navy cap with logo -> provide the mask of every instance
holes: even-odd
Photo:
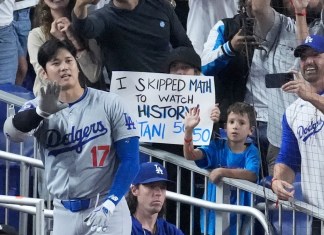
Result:
[[[140,169],[135,179],[134,179],[132,184],[135,185],[141,184],[145,184],[162,181],[167,183],[172,182],[173,184],[173,181],[168,180],[168,175],[166,170],[160,163],[154,162],[145,162],[147,163],[143,163],[140,165]]]
[[[294,56],[296,57],[300,57],[305,50],[310,48],[317,52],[318,53],[324,53],[324,37],[319,35],[310,35],[309,37],[308,35],[302,45],[297,46],[294,52]]]

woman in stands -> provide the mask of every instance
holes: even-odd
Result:
[[[35,18],[36,23],[39,27],[34,28],[30,33],[28,39],[28,50],[31,64],[33,65],[36,75],[33,91],[36,96],[41,86],[43,86],[45,81],[42,78],[42,70],[37,61],[37,54],[40,47],[43,43],[52,38],[56,38],[60,40],[68,40],[73,44],[77,51],[77,59],[80,69],[83,74],[83,83],[85,83],[89,86],[98,86],[101,75],[102,64],[100,50],[95,40],[85,40],[72,29],[70,20],[71,12],[75,4],[75,0],[62,0],[58,1],[44,0],[40,0],[37,6],[34,18]]]

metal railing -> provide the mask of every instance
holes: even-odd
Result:
[[[187,225],[190,226],[190,234],[193,234],[193,220],[194,222],[193,210],[194,206],[204,207],[205,203],[213,207],[208,209],[216,209],[222,211],[220,207],[226,195],[223,187],[231,186],[237,189],[238,200],[239,198],[239,190],[250,192],[253,196],[251,200],[251,205],[261,210],[265,211],[265,218],[268,228],[264,227],[265,223],[260,221],[258,217],[254,217],[259,220],[263,227],[265,232],[271,231],[268,219],[268,213],[273,209],[278,211],[279,215],[279,231],[281,231],[282,221],[283,219],[281,215],[284,211],[291,211],[293,214],[293,221],[292,234],[296,234],[296,225],[295,214],[301,212],[311,217],[320,219],[323,228],[324,214],[323,210],[314,207],[306,203],[297,200],[293,203],[289,202],[280,201],[278,209],[273,207],[277,199],[276,195],[270,190],[262,186],[243,180],[223,178],[222,184],[217,185],[217,193],[221,196],[217,196],[216,204],[195,198],[196,196],[193,189],[194,179],[196,174],[204,176],[204,183],[205,189],[207,184],[209,171],[198,168],[193,162],[185,160],[183,157],[161,150],[155,149],[148,145],[144,144],[140,146],[140,152],[150,156],[149,161],[162,161],[164,165],[171,164],[175,166],[177,171],[176,188],[176,192],[181,194],[183,184],[189,184],[191,187],[190,193],[186,193],[191,199],[185,202],[181,196],[175,195],[182,199],[178,201],[176,208],[176,225],[180,226],[181,211],[180,208],[182,203],[187,203],[191,204],[190,209],[190,223]],[[28,157],[24,157],[18,154],[13,154],[6,152],[0,151],[0,158],[6,159],[6,193],[8,193],[9,161],[21,162],[20,167],[21,167],[20,176],[21,181],[20,188],[23,196],[29,195],[29,179],[30,173],[29,169],[31,165],[36,168],[43,168],[42,161]],[[25,100],[5,92],[0,91],[0,100],[8,103],[8,108],[12,105],[21,106]],[[216,213],[217,222],[216,227],[217,234],[222,233],[224,228],[222,213]],[[34,171],[33,198],[37,196],[37,171]],[[190,171],[190,176],[185,182],[181,182],[181,174],[185,171]],[[167,198],[171,199],[176,199],[171,192],[167,192]],[[256,203],[256,197],[260,197],[265,202]],[[253,235],[253,221],[251,221],[251,234]],[[26,216],[21,223],[26,225]],[[6,207],[14,209],[14,204]],[[26,230],[26,226],[21,226],[20,229]],[[196,200],[204,203],[199,205]],[[34,156],[38,153],[35,149]],[[48,213],[49,217],[51,217],[51,212]],[[232,211],[238,213],[234,208]],[[232,205],[225,205],[233,208]],[[251,214],[247,211],[243,213]],[[11,144],[9,142],[7,146]],[[251,207],[249,209],[255,209]],[[21,234],[27,234],[23,232]],[[206,234],[206,229],[204,233]]]
[[[45,234],[44,227],[44,201],[45,200],[36,198],[18,197],[14,196],[0,195],[0,206],[6,207],[10,207],[9,203],[10,204],[27,205],[34,206],[35,209],[28,207],[30,208],[16,206],[15,208],[11,208],[17,210],[22,211],[33,214],[35,214],[36,226],[36,235],[43,235]]]

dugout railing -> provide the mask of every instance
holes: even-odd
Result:
[[[240,194],[240,190],[244,190],[252,194],[251,201],[251,206],[261,210],[265,215],[269,231],[273,231],[273,223],[272,218],[275,212],[277,219],[277,227],[274,234],[282,234],[286,235],[303,234],[298,226],[300,224],[296,215],[301,213],[306,216],[306,220],[309,222],[312,218],[316,218],[320,220],[321,228],[323,228],[324,215],[323,211],[301,201],[287,202],[280,201],[277,208],[276,204],[277,198],[272,191],[265,187],[242,180],[224,178],[221,184],[217,186],[217,198],[216,203],[220,204],[228,202],[228,188],[235,189],[239,200]],[[190,191],[183,193],[189,196],[196,197],[194,188],[193,187],[196,175],[201,175],[204,179],[204,185],[206,188],[208,172],[199,168],[192,162],[186,161],[183,157],[172,154],[162,150],[155,149],[148,145],[141,145],[140,150],[151,161],[159,161],[165,165],[173,165],[176,170],[176,188],[175,192],[181,194],[183,190],[183,185],[189,185]],[[30,166],[34,164],[34,159],[38,163],[37,156],[36,145],[33,144],[34,151],[29,158],[31,162],[21,161],[19,173],[20,177],[19,194],[23,196],[37,198],[39,187],[38,181],[39,165],[31,169]],[[183,203],[179,201],[176,205],[175,210],[175,221],[170,221],[183,228],[182,217],[188,217],[190,222],[186,224],[189,228],[188,234],[194,234],[195,220],[195,207],[193,203],[189,209],[190,213],[185,216],[181,216]],[[7,114],[14,112],[14,107],[18,107],[25,103],[23,99],[8,93],[0,91],[0,100],[6,104]],[[18,160],[14,158],[4,161],[4,156],[1,162],[3,168],[0,168],[4,177],[5,188],[4,194],[9,196],[10,170],[12,161]],[[228,226],[228,216],[220,212],[216,214],[216,230],[217,234],[224,233],[224,229]],[[27,216],[21,212],[19,220],[19,231],[26,231],[27,227]],[[285,223],[287,219],[284,215],[286,211],[290,212],[289,216],[291,220],[290,227],[291,231],[287,233],[287,231]],[[252,219],[249,224],[251,230],[251,234],[260,234],[259,230],[255,231],[255,221]],[[19,144],[18,159],[24,152],[25,144]],[[11,152],[11,143],[6,140],[4,151]],[[8,209],[6,209],[4,222],[9,223]],[[185,180],[182,172],[187,172]],[[51,209],[49,202],[46,209]],[[240,221],[240,215],[236,219]],[[46,201],[51,200],[45,197]],[[205,220],[205,228],[207,222]],[[307,222],[306,226],[310,226]],[[321,234],[324,234],[323,229]],[[28,145],[30,148],[30,141]]]
[[[0,195],[0,207],[3,207],[9,209],[17,210],[21,212],[35,215],[35,228],[33,233],[37,235],[44,235],[45,233],[44,227],[45,217],[49,218],[53,218],[53,211],[44,208],[44,199],[12,196]],[[166,196],[169,199],[174,201],[212,210],[219,212],[233,212],[241,214],[245,214],[257,219],[261,224],[265,231],[265,234],[269,234],[267,222],[265,217],[263,213],[256,209],[251,207],[244,206],[215,203],[200,199],[195,198],[185,195],[167,191]],[[30,167],[38,168],[43,169],[43,163],[39,160],[23,156],[2,151],[0,151],[0,158],[12,162],[19,162]],[[20,230],[20,234],[27,234],[25,229],[22,233]],[[28,177],[27,173],[24,177]]]

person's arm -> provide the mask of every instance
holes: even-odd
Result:
[[[235,55],[234,49],[232,47],[229,41],[225,41],[224,34],[224,25],[223,21],[218,21],[215,26],[211,29],[204,47],[201,58],[202,60],[202,74],[207,75],[213,76],[218,73],[228,65],[228,64]]]
[[[196,108],[191,108],[188,113],[186,113],[184,122],[185,128],[184,139],[184,143],[183,147],[184,157],[188,160],[199,160],[203,158],[203,154],[201,150],[197,149],[194,148],[193,141],[193,129],[198,125],[200,121],[200,117],[199,115],[200,111],[199,107],[194,107]]]
[[[272,27],[274,23],[275,20],[274,11],[270,4],[272,0],[252,0],[252,11],[254,16],[256,20],[256,25],[255,30],[256,28],[255,36],[262,38],[260,39],[265,39],[269,31]]]
[[[136,134],[136,128],[134,123],[129,123],[132,119],[127,113],[125,106],[116,94],[116,96],[112,96],[108,98],[112,101],[108,104],[107,111],[107,119],[109,120],[111,128],[111,137],[114,141],[114,144],[116,148],[116,155],[119,161],[119,164],[111,186],[108,190],[108,194],[106,200],[89,214],[84,221],[86,222],[87,226],[91,226],[91,229],[95,229],[99,232],[104,232],[107,228],[107,222],[113,214],[116,206],[129,189],[132,182],[139,170],[139,138]]]
[[[293,188],[292,184],[295,178],[295,171],[299,170],[301,162],[301,158],[300,154],[297,140],[289,125],[287,121],[286,114],[284,114],[282,122],[282,142],[279,154],[277,158],[276,163],[274,169],[274,175],[272,181],[271,187],[273,191],[277,194],[279,199],[287,200],[294,195],[294,191],[291,191]]]
[[[88,16],[87,9],[87,4],[97,4],[98,0],[77,0],[77,1],[74,8],[72,12],[72,22],[74,30],[84,37],[89,39],[92,38],[96,38],[104,32],[105,28],[105,20],[107,20],[108,16],[100,12],[105,12],[104,8],[97,10],[92,14]]]
[[[167,7],[170,15],[170,42],[173,48],[175,48],[181,46],[188,47],[192,48],[193,46],[188,36],[179,19],[175,12],[172,8],[169,3],[165,3],[165,7]]]
[[[39,64],[37,58],[37,56],[39,49],[43,44],[46,40],[44,35],[40,33],[42,29],[38,28],[36,28],[31,31],[30,32],[28,36],[27,45],[30,62],[32,65],[36,74],[33,90],[34,95],[37,96],[41,87],[45,85],[45,83],[43,79],[42,78],[42,73],[43,69],[42,68]]]
[[[245,169],[237,169],[221,168],[217,168],[213,170],[212,170],[209,176],[210,181],[216,184],[218,184],[220,181],[222,177],[234,178],[239,179],[247,180],[252,182],[256,182],[257,178],[257,177],[255,173]]]
[[[108,194],[107,198],[113,202],[116,206],[120,200],[127,192],[132,182],[139,170],[139,137],[135,136],[137,137],[132,137],[123,139],[115,142],[116,148],[116,153],[118,158],[120,162],[111,187]]]
[[[100,49],[97,43],[94,39],[90,39],[89,42],[89,48],[88,48],[84,50],[79,53],[76,59],[83,73],[91,83],[94,83],[98,81],[102,71],[102,61],[101,56]]]
[[[292,0],[293,5],[295,10],[296,24],[296,37],[299,43],[302,43],[303,39],[304,41],[309,34],[309,32],[308,27],[306,19],[306,11],[309,0]]]

